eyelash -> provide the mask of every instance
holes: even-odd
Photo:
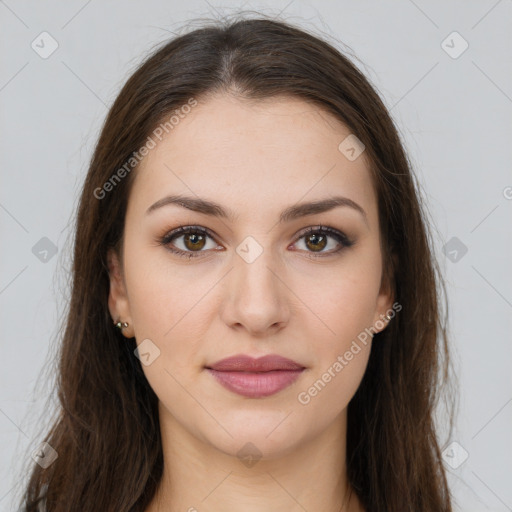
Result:
[[[166,247],[167,250],[181,257],[191,259],[199,256],[206,251],[184,251],[180,249],[173,248],[170,244],[173,239],[183,235],[191,233],[209,237],[213,239],[215,238],[210,230],[197,226],[181,226],[176,229],[168,233],[159,240],[159,244]],[[308,227],[296,240],[294,243],[307,236],[313,234],[327,235],[335,239],[341,246],[341,247],[333,251],[321,253],[315,253],[308,250],[308,257],[315,258],[330,256],[335,254],[353,245],[354,241],[350,240],[345,234],[333,228],[325,226]]]

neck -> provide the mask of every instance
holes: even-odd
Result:
[[[244,448],[227,453],[220,450],[204,439],[199,439],[181,425],[159,404],[164,464],[164,470],[158,491],[146,512],[175,512],[179,511],[196,512],[232,512],[242,510],[246,512],[270,512],[314,510],[318,512],[359,512],[363,510],[355,493],[350,491],[346,470],[346,409],[330,424],[328,429],[314,437],[280,452],[276,449],[273,454],[260,458],[251,456],[257,453],[257,447],[246,442],[238,443]]]

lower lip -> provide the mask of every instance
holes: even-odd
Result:
[[[300,375],[304,369],[298,370],[278,370],[266,372],[254,373],[249,373],[238,371],[218,371],[211,369],[207,369],[218,381],[222,385],[227,389],[240,395],[252,398],[260,398],[272,395],[284,389],[293,383]]]

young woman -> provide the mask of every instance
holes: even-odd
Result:
[[[211,24],[175,38],[150,56],[128,80],[107,115],[83,188],[77,215],[71,300],[60,353],[58,388],[60,413],[46,439],[24,494],[23,510],[142,512],[186,511],[447,512],[452,510],[434,422],[435,406],[450,362],[439,302],[440,281],[414,178],[397,131],[376,91],[350,61],[330,44],[285,22],[261,18]]]

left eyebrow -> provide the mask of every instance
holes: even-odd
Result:
[[[279,219],[279,223],[288,222],[306,216],[326,212],[338,207],[348,207],[358,212],[363,218],[366,224],[368,224],[366,212],[360,205],[347,197],[339,196],[329,198],[295,205],[293,205],[287,208],[282,212]],[[233,221],[237,217],[233,211],[225,208],[219,204],[209,200],[200,198],[180,195],[173,195],[162,198],[156,202],[147,209],[146,215],[162,207],[173,204],[200,213],[211,216],[223,218]]]

